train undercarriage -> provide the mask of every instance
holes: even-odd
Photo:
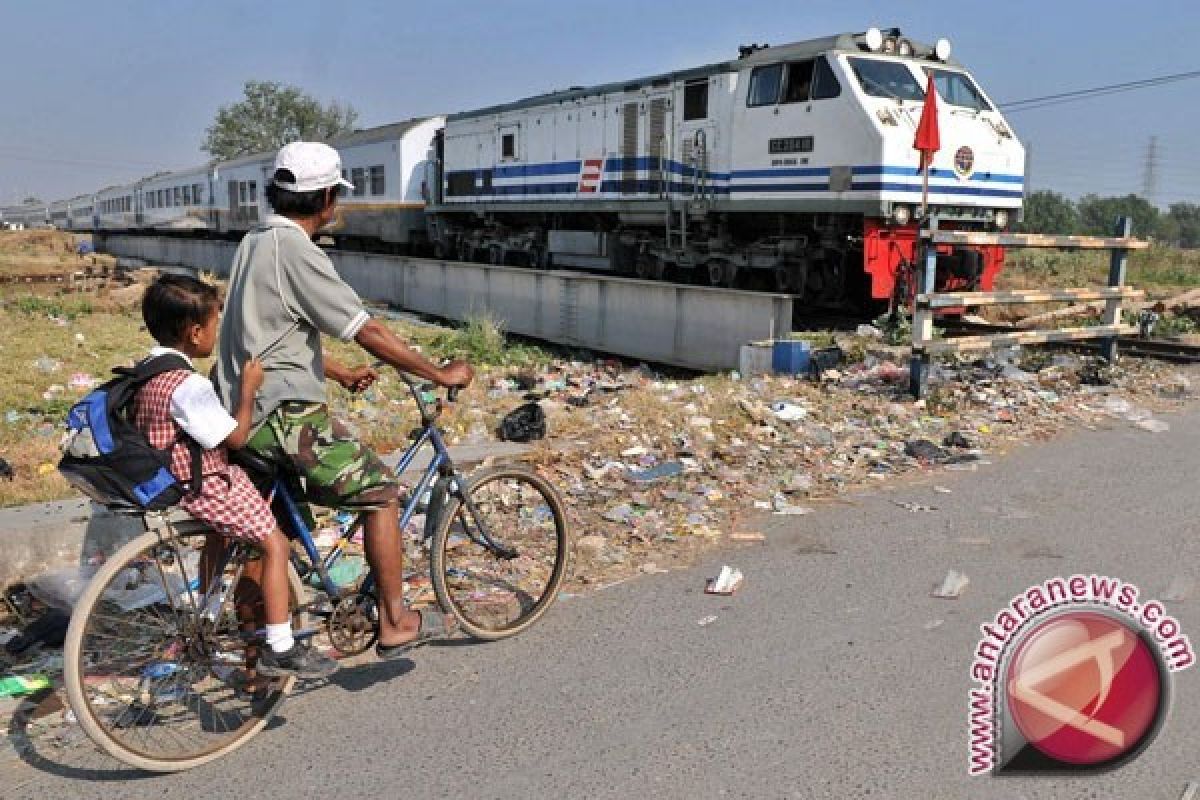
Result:
[[[803,306],[875,311],[912,296],[916,286],[917,225],[897,226],[861,215],[821,213],[710,213],[697,216],[676,212],[666,218],[653,214],[653,222],[633,214],[579,213],[436,214],[432,219],[431,237],[434,257],[533,268],[572,268],[606,272],[641,278],[719,287],[766,290],[794,295]],[[946,248],[938,253],[938,290],[988,290],[1003,261],[1002,247]]]

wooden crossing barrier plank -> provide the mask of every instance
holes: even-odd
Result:
[[[1006,304],[1039,303],[1061,301],[1105,300],[1110,299],[1139,299],[1145,296],[1143,291],[1132,287],[1123,286],[1119,287],[1100,287],[1069,289],[1035,290],[1016,290],[985,292],[949,292],[917,295],[917,303],[934,309],[967,306]]]
[[[913,350],[928,353],[965,352],[1011,346],[1104,338],[1134,333],[1135,327],[1126,325],[1100,325],[1098,326],[1068,328],[1053,330],[1031,331],[959,337],[947,339],[914,342]]]
[[[1115,249],[1136,250],[1147,249],[1148,242],[1132,238],[1008,233],[983,233],[939,230],[933,233],[932,241],[938,244],[967,245],[996,245],[1008,247],[1036,247],[1070,249]]]

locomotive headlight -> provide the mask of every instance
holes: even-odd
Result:
[[[868,49],[873,52],[877,52],[881,48],[883,41],[883,37],[882,33],[878,28],[872,27],[867,30],[864,36],[864,41]]]
[[[951,51],[951,45],[948,39],[944,38],[937,39],[934,49],[934,53],[937,59],[944,62],[949,59]]]
[[[896,205],[892,211],[892,220],[894,224],[902,226],[907,224],[911,219],[911,210],[908,206],[902,205]]]
[[[998,229],[1002,229],[1006,228],[1009,220],[1009,213],[1005,210],[1001,209],[995,211],[993,218],[993,224]]]

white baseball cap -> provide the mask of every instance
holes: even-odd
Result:
[[[281,189],[296,192],[309,192],[340,185],[352,190],[354,186],[342,177],[342,168],[340,156],[336,150],[328,145],[318,142],[296,141],[286,145],[278,151],[274,164],[274,170],[289,170],[295,178],[294,182],[285,182],[273,179],[273,183]]]

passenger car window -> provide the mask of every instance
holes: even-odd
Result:
[[[385,194],[385,186],[384,167],[380,165],[370,167],[369,171],[370,183],[370,193],[373,195],[381,195]]]
[[[747,106],[754,107],[774,104],[778,102],[782,81],[784,64],[773,64],[754,69],[751,75],[750,84],[747,97]]]

